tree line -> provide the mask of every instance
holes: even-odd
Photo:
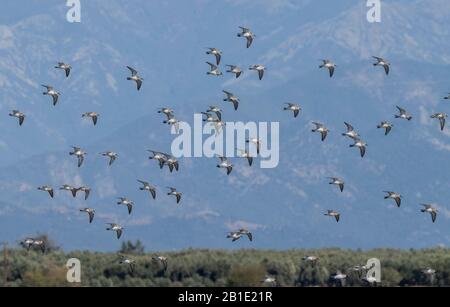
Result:
[[[275,286],[286,287],[309,286],[343,286],[331,277],[339,271],[347,275],[345,286],[369,286],[354,268],[365,265],[369,258],[378,258],[381,262],[381,282],[375,286],[450,286],[450,256],[449,249],[439,248],[415,250],[376,249],[365,251],[333,248],[312,250],[295,249],[283,251],[246,249],[235,250],[188,249],[174,252],[146,253],[141,241],[135,242],[124,242],[121,249],[115,253],[103,253],[88,251],[63,252],[55,243],[49,243],[44,254],[41,250],[33,249],[28,250],[18,247],[8,248],[4,247],[0,262],[1,286],[46,286],[133,287],[184,286],[191,287],[214,286],[222,287],[229,286]],[[67,270],[66,263],[69,258],[78,258],[81,263],[81,284],[69,284],[66,279]],[[266,284],[262,282],[266,276],[273,276],[277,281],[273,284]],[[317,262],[313,263],[304,260],[305,256],[318,256]],[[157,256],[167,257],[167,267],[160,261],[155,261]],[[432,275],[424,273],[424,269],[431,269],[436,272]],[[131,259],[133,264],[121,263],[122,259]]]

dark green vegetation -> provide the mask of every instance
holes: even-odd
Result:
[[[262,286],[261,281],[267,274],[276,277],[279,286],[336,286],[329,277],[338,271],[348,274],[347,286],[357,286],[366,285],[359,278],[357,273],[351,272],[351,268],[356,265],[365,265],[368,258],[380,258],[382,266],[382,286],[428,286],[432,284],[438,286],[450,285],[450,254],[448,249],[441,248],[422,250],[401,250],[381,249],[366,251],[359,251],[335,249],[274,251],[266,250],[238,250],[234,251],[216,250],[187,250],[157,254],[143,252],[143,247],[138,243],[123,243],[122,250],[118,253],[75,252],[65,253],[54,246],[50,252],[43,254],[36,250],[4,249],[0,259],[0,285],[5,286]],[[77,258],[81,260],[82,284],[71,285],[66,282],[66,261],[70,258]],[[119,263],[119,253],[123,254],[136,261],[135,272],[130,271],[129,266]],[[168,257],[168,268],[165,272],[162,262],[152,261],[152,256],[161,255]],[[320,257],[319,262],[314,266],[301,259],[306,255],[314,255]],[[436,269],[436,274],[433,282],[421,271],[426,268]]]

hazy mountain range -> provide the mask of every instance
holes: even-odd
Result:
[[[174,249],[188,247],[232,248],[236,247],[281,248],[337,246],[355,248],[448,246],[450,217],[449,130],[440,131],[438,122],[428,117],[435,112],[450,112],[450,104],[441,98],[450,91],[450,29],[446,24],[450,15],[450,3],[444,0],[412,1],[382,1],[382,23],[367,23],[365,3],[346,0],[331,4],[327,1],[207,1],[140,1],[98,0],[82,1],[82,21],[78,24],[67,23],[64,1],[27,1],[26,6],[8,0],[2,2],[0,14],[0,183],[0,241],[13,241],[44,231],[68,249],[115,250],[121,242],[103,228],[105,222],[119,222],[126,228],[123,240],[142,240],[148,249]],[[216,159],[182,159],[180,173],[171,174],[148,159],[147,149],[169,151],[173,137],[155,109],[164,106],[173,107],[180,119],[192,122],[194,112],[204,111],[210,105],[222,106],[226,121],[280,121],[280,165],[274,169],[249,168],[245,161],[235,160],[236,168],[229,177],[216,168]],[[217,47],[223,51],[222,64],[237,64],[244,68],[257,63],[267,65],[267,72],[262,82],[248,70],[236,81],[231,74],[218,79],[207,75],[205,47]],[[91,186],[94,192],[87,202],[58,191],[54,200],[35,188],[48,183],[56,188],[65,183]],[[347,147],[352,142],[340,135],[345,130],[344,121],[352,123],[369,145],[366,158],[361,159],[357,150]],[[233,244],[225,239],[226,232],[242,225],[254,230],[254,244],[244,241]],[[136,92],[135,85],[127,81],[127,65],[136,67],[145,79],[142,91]],[[245,49],[245,40],[235,37],[239,26],[249,26],[257,36],[251,49]],[[53,84],[62,94],[59,104],[53,108],[49,97],[42,96],[41,84]],[[325,144],[311,130],[311,121],[322,121],[332,130]],[[72,145],[82,146],[88,153],[84,166],[78,170],[75,159],[68,155]],[[156,202],[138,188],[137,179],[148,180],[159,187]],[[222,101],[222,89],[230,90],[241,98],[238,112]],[[334,79],[318,68],[321,58],[332,58],[338,65]],[[432,224],[429,215],[420,213],[420,203],[434,203],[440,210],[437,222]],[[372,55],[387,57],[393,65],[387,78],[381,68],[372,66]],[[394,190],[405,196],[401,209],[383,198],[383,190]],[[120,195],[136,201],[135,212],[128,218],[125,209],[114,204]],[[282,109],[284,102],[297,102],[303,107],[302,114],[296,119]],[[328,185],[328,176],[340,176],[348,182],[344,194]],[[10,109],[19,109],[28,115],[23,128],[7,116]],[[165,194],[165,186],[174,186],[184,193],[181,206]],[[406,108],[415,118],[410,122],[395,120],[396,104]],[[69,62],[73,67],[72,75],[66,80],[62,71],[52,69],[58,60]],[[121,156],[112,167],[97,153],[113,149]],[[89,226],[86,216],[77,210],[86,206],[94,207],[98,213],[95,222]],[[101,114],[97,128],[81,118],[81,113],[95,111]],[[382,120],[392,121],[395,127],[388,137],[375,127]],[[322,215],[328,208],[342,211],[340,224]]]

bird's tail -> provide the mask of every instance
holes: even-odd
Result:
[[[132,80],[131,77],[127,77],[127,80]]]

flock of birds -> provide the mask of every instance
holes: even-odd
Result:
[[[171,172],[179,170],[179,161],[170,154],[149,149],[151,155],[149,159],[157,161],[160,168],[168,167]],[[217,135],[225,125],[222,109],[216,106],[209,106],[205,112],[200,112],[205,116],[203,121],[215,125]],[[345,122],[346,131],[341,134],[354,142],[349,147],[359,149],[360,156],[364,158],[368,144],[361,139],[360,135],[350,123]],[[210,69],[206,74],[217,77],[224,75],[219,68],[223,54],[218,48],[208,48],[206,54],[215,56],[215,62],[207,61]],[[163,123],[172,126],[178,134],[180,120],[175,117],[174,109],[166,107],[158,109],[158,113],[165,116]],[[65,184],[58,189],[69,192],[75,198],[79,192],[84,193],[84,199],[88,200],[91,190],[88,186],[76,187]],[[242,228],[228,233],[227,238],[234,242],[244,237],[253,242],[253,234],[247,229]],[[19,243],[28,250],[35,247],[45,253],[45,241],[37,239],[27,238]],[[141,90],[144,80],[133,67],[127,66],[131,74],[126,80],[135,82],[137,91]],[[82,148],[74,146],[68,155],[76,157],[78,167],[82,166],[87,153]],[[236,35],[247,40],[246,48],[250,48],[256,36],[249,28],[240,27],[241,32]],[[54,107],[58,103],[61,93],[49,85],[42,85],[46,90],[43,94],[51,97]],[[314,127],[312,132],[321,134],[321,141],[325,141],[330,131],[323,123],[313,122]],[[218,156],[219,162],[216,167],[226,170],[226,174],[230,175],[234,166],[227,157]],[[230,91],[222,90],[225,95],[223,101],[232,103],[234,110],[238,110],[240,101],[238,97]],[[148,182],[141,180],[137,180],[141,185],[140,190],[148,192],[154,200],[157,196],[157,188]],[[333,78],[337,65],[330,60],[324,59],[318,68],[328,70],[329,77]],[[300,115],[302,108],[298,103],[286,103],[282,110],[292,112],[295,119]],[[372,65],[382,67],[386,75],[389,75],[391,65],[386,59],[379,57],[372,57],[377,61]],[[432,204],[423,204],[422,212],[430,214],[433,224],[436,220],[438,210]],[[120,239],[124,231],[124,227],[115,223],[108,223],[106,230],[115,232],[117,239]],[[392,199],[399,208],[402,202],[402,195],[393,191],[385,191],[385,199]],[[132,214],[134,202],[128,198],[119,197],[116,205],[126,206],[128,214]],[[397,105],[398,112],[394,118],[410,121],[414,117],[403,108]],[[257,72],[260,81],[264,78],[266,67],[261,64],[250,65],[249,70]],[[245,72],[236,65],[227,65],[227,73],[234,74],[235,78],[239,78]],[[239,157],[247,159],[249,166],[251,166],[255,157],[251,155],[249,149],[237,149],[240,153]],[[182,200],[182,193],[173,187],[168,187],[167,195],[175,197],[177,205]],[[345,187],[344,179],[330,176],[330,185],[336,185],[342,193]],[[430,118],[439,120],[441,130],[444,130],[447,116],[445,113],[435,113]],[[93,126],[97,125],[100,114],[93,112],[85,112],[81,117],[92,120]],[[107,151],[99,154],[109,159],[109,167],[118,159],[118,154],[112,151]],[[66,78],[70,76],[72,68],[70,64],[59,62],[54,68],[64,70]],[[390,133],[394,125],[388,121],[382,121],[376,128],[383,129],[386,136]],[[27,116],[18,110],[12,110],[9,115],[18,119],[21,127]],[[127,264],[132,272],[136,263],[133,259],[120,255],[120,264]],[[255,146],[258,156],[261,143],[261,139],[251,138],[246,140],[246,144]],[[95,208],[83,208],[79,211],[86,213],[91,224],[94,220]],[[334,218],[338,223],[342,214],[335,210],[328,210],[323,215]],[[46,192],[53,198],[56,192],[50,185],[43,185],[37,189]],[[331,278],[343,284],[348,275],[338,272]],[[168,260],[166,256],[155,256],[152,260],[162,263],[167,270]],[[314,265],[319,261],[318,257],[311,255],[304,257],[305,261]],[[350,269],[362,274],[370,268],[358,265]],[[267,276],[262,282],[270,284],[276,283],[276,278],[272,276]],[[428,268],[422,272],[431,277],[436,273],[434,269]],[[364,277],[363,279],[372,284],[378,282],[373,279]],[[450,99],[450,94],[443,99]]]
[[[337,271],[335,274],[331,275],[330,280],[338,285],[345,286],[348,279],[350,278],[360,280],[367,284],[371,286],[375,286],[381,282],[374,276],[367,273],[373,268],[374,268],[375,264],[372,264],[371,266],[367,265],[356,265],[351,267],[347,269],[347,274]],[[436,276],[437,271],[431,268],[426,268],[421,270],[421,272],[427,279],[430,284],[433,284]],[[315,268],[319,264],[320,258],[316,256],[306,256],[301,259],[307,264]],[[278,282],[275,276],[266,275],[264,279],[261,280],[261,282],[269,285],[276,286]]]

